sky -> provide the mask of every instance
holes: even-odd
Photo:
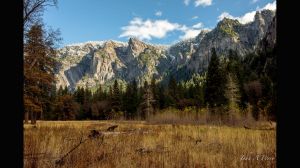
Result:
[[[244,24],[252,21],[254,17],[255,11],[266,9],[276,10],[276,1],[272,0],[58,0],[58,7],[48,7],[44,13],[43,18],[45,25],[60,30],[62,39],[62,46],[76,43],[80,43],[90,41],[94,41],[113,40],[126,42],[132,36],[149,43],[160,44],[173,44],[181,40],[192,38],[199,34],[202,29],[213,29],[219,21],[225,17],[233,19],[237,19]]]

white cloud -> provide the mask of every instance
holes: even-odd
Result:
[[[252,0],[251,3],[253,4],[259,1],[260,0]]]
[[[196,37],[201,31],[201,29],[186,29],[188,30],[184,31],[184,35],[179,37],[181,38],[179,39],[185,40],[183,39],[188,39]]]
[[[184,3],[186,6],[189,5],[190,0],[184,0]]]
[[[254,20],[254,18],[256,11],[252,11],[252,12],[247,13],[244,15],[240,17],[235,17],[231,15],[227,12],[223,12],[222,14],[218,16],[218,21],[220,21],[224,19],[225,18],[231,19],[235,19],[239,21],[240,23],[245,24],[250,22]]]
[[[195,0],[195,2],[194,2],[196,7],[199,6],[208,6],[212,5],[212,0]]]
[[[203,27],[203,23],[200,22],[196,24],[191,27],[194,28],[198,29],[202,27]]]
[[[218,16],[218,21],[219,21],[226,17],[226,18],[233,19],[237,19],[240,23],[244,24],[254,21],[254,16],[255,18],[256,11],[252,11],[250,12],[249,12],[245,14],[244,15],[239,17],[235,17],[231,15],[227,12],[223,12],[222,14]],[[272,10],[276,10],[276,1],[272,2],[274,3],[269,3],[262,8],[258,8],[257,11],[260,11],[266,9]]]
[[[190,27],[188,27],[184,25],[180,27],[180,30],[185,34],[181,36],[179,38],[182,40],[193,38],[197,36],[202,30],[206,29],[207,28],[203,28],[203,23],[200,22]]]
[[[160,11],[158,11],[154,14],[157,16],[162,16],[162,12]]]
[[[121,35],[119,35],[120,39],[122,37],[135,37],[141,40],[151,40],[152,38],[156,38],[160,39],[166,37],[168,33],[175,31],[179,31],[185,33],[181,36],[178,37],[181,39],[187,39],[195,37],[204,29],[203,27],[203,23],[200,22],[190,27],[176,23],[172,23],[167,20],[149,20],[151,19],[143,20],[142,18],[136,17],[129,22],[129,25],[122,27],[122,31]]]
[[[197,19],[199,17],[197,16],[193,16],[192,19]]]
[[[276,1],[272,2],[274,3],[268,3],[267,5],[262,8],[262,9],[275,10],[276,10]]]
[[[220,21],[224,19],[224,18],[235,19],[237,19],[235,17],[231,15],[227,12],[223,12],[222,14],[218,16],[218,21]]]
[[[255,18],[256,11],[251,11],[253,12],[249,12],[242,16],[241,17],[237,17],[237,19],[240,23],[244,24],[254,21],[254,16]]]
[[[168,32],[175,31],[173,30],[177,30],[182,26],[176,23],[172,23],[167,20],[150,20],[148,19],[144,21],[140,18],[135,18],[131,21],[130,21],[129,25],[121,28],[123,31],[121,35],[118,37],[135,37],[141,40],[150,40],[153,38],[162,38],[166,36]]]

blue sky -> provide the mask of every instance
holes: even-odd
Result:
[[[129,37],[136,37],[147,42],[159,44],[170,44],[180,40],[195,37],[202,29],[211,29],[215,27],[219,20],[225,17],[237,19],[243,23],[249,22],[254,18],[255,11],[263,9],[276,9],[276,1],[272,0],[60,0],[58,3],[58,8],[53,7],[47,8],[43,17],[45,24],[55,29],[60,29],[63,40],[61,45],[90,41],[113,40],[122,41],[126,42]]]

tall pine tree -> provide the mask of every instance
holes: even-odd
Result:
[[[51,92],[55,86],[54,73],[55,62],[54,58],[56,54],[55,52],[54,45],[56,41],[56,38],[54,34],[48,34],[43,30],[43,26],[40,24],[34,24],[30,29],[25,35],[24,54],[24,100],[25,122],[27,122],[29,113],[31,117],[31,123],[35,124],[39,114],[39,118],[43,119],[43,112],[47,109],[46,105],[50,100]]]
[[[225,91],[226,77],[226,76],[218,58],[214,47],[211,51],[212,54],[211,59],[209,63],[207,75],[206,86],[205,95],[205,99],[209,106],[210,107],[216,107],[227,104],[226,103]]]
[[[152,115],[154,111],[153,104],[155,102],[152,91],[151,87],[149,86],[147,81],[145,81],[144,86],[142,98],[142,102],[140,104],[140,113],[141,111],[140,115],[142,119],[146,119],[147,118],[151,115]]]
[[[119,86],[117,79],[116,81],[115,79],[114,84],[112,89],[112,93],[111,102],[112,110],[111,117],[115,116],[117,112],[118,113],[121,109],[121,98]]]

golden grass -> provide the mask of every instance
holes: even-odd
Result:
[[[159,124],[153,125],[138,121],[39,121],[36,128],[30,125],[24,125],[24,167],[55,167],[94,168],[100,167],[109,168],[113,167],[120,168],[135,167],[139,168],[150,167],[170,167],[174,168],[193,167],[215,167],[219,168],[226,167],[276,167],[276,131],[249,130],[224,126],[186,125]],[[64,163],[59,166],[54,162],[79,143],[81,138],[85,139],[92,129],[103,131],[113,124],[117,124],[116,133],[105,134],[103,143],[100,139],[91,139],[82,144],[65,158]]]

